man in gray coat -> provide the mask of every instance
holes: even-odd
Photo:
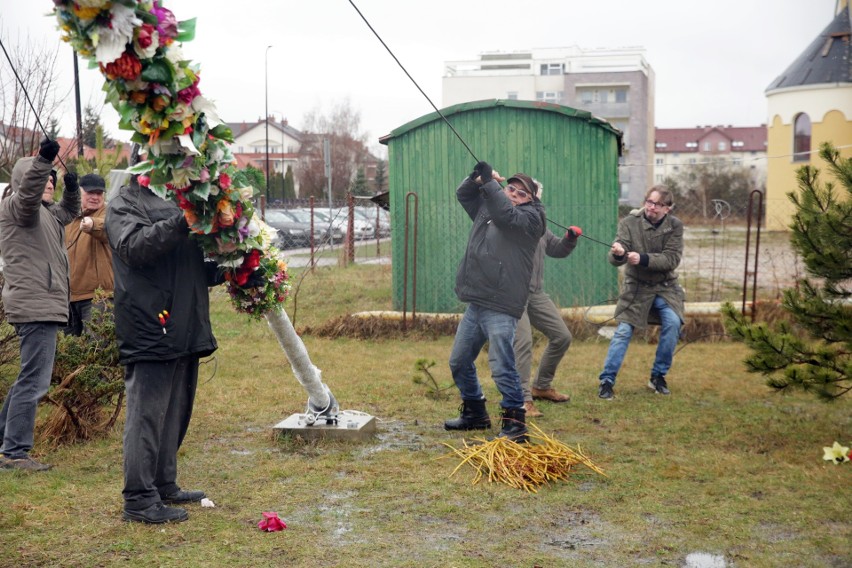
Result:
[[[614,385],[635,327],[643,330],[649,323],[659,323],[661,327],[658,346],[648,385],[656,394],[670,395],[666,379],[683,322],[684,304],[684,293],[678,282],[676,270],[682,260],[684,223],[670,213],[674,197],[665,186],[650,187],[646,195],[643,208],[634,210],[619,223],[616,238],[607,257],[614,266],[626,266],[621,292],[616,309],[615,319],[619,324],[611,341],[600,378],[599,397],[608,401],[614,397]]]
[[[38,403],[48,390],[53,368],[58,330],[67,323],[69,300],[69,263],[64,244],[64,226],[72,221],[79,212],[79,199],[76,174],[69,173],[64,176],[65,187],[61,203],[53,202],[55,175],[51,166],[59,151],[59,145],[56,141],[44,139],[37,156],[18,160],[13,169],[9,195],[0,200],[0,247],[5,263],[3,270],[5,281],[2,294],[7,320],[13,326],[20,339],[20,373],[6,396],[0,415],[0,437],[2,441],[0,468],[42,472],[52,467],[32,459],[29,454],[34,442],[34,428]]]

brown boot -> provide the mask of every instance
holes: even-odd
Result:
[[[541,417],[545,415],[537,409],[532,401],[525,401],[524,406],[526,413],[526,417]]]
[[[558,403],[570,401],[570,396],[557,392],[554,388],[542,389],[533,388],[531,388],[533,400],[546,400]]]

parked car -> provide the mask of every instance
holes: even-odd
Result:
[[[335,230],[340,230],[344,236],[348,228],[348,209],[345,208],[333,210],[330,217],[328,209],[319,208],[315,210],[315,215],[326,221],[330,221]],[[353,235],[355,240],[361,240],[374,238],[375,234],[375,230],[373,224],[365,220],[356,214],[353,220]]]
[[[338,225],[336,226],[321,216],[315,207],[313,214],[313,222],[315,230],[319,228],[323,235],[322,242],[341,243],[344,238],[344,229]],[[298,220],[298,221],[310,224],[312,213],[310,209],[299,208],[295,209],[289,209],[285,211]]]
[[[355,214],[367,221],[376,226],[378,216],[378,224],[377,231],[379,237],[389,237],[391,232],[390,225],[390,217],[387,211],[379,207],[373,206],[354,206]],[[375,233],[372,238],[375,238]]]
[[[292,217],[286,214],[284,210],[272,209],[266,209],[264,219],[267,224],[278,230],[279,236],[279,242],[275,244],[282,249],[306,247],[310,245],[310,225],[297,221]],[[322,238],[322,233],[315,229],[315,242],[319,243]]]

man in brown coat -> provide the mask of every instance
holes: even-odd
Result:
[[[97,174],[86,174],[80,180],[81,214],[65,228],[65,239],[70,265],[71,299],[69,321],[64,333],[72,335],[81,335],[85,326],[91,315],[92,301],[98,288],[104,290],[111,298],[114,286],[112,264],[112,255],[105,228],[105,180]]]

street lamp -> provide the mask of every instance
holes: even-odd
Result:
[[[269,45],[266,49],[265,54],[265,128],[265,158],[266,166],[265,170],[266,176],[266,200],[268,204],[270,198],[269,185],[269,135],[268,112],[268,50],[273,46]]]

